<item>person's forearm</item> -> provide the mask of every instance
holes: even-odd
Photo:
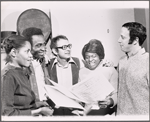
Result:
[[[27,116],[31,116],[31,110],[24,110],[12,109],[8,110],[7,108],[7,111],[3,110],[2,115],[7,116],[14,116],[19,115],[17,116],[22,116],[26,115]]]

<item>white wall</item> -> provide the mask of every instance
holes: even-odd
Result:
[[[113,61],[115,65],[117,65],[119,58],[123,55],[117,42],[122,24],[129,21],[134,21],[134,12],[133,8],[137,7],[148,8],[148,2],[137,1],[131,2],[130,1],[126,2],[108,1],[109,2],[99,1],[94,1],[96,2],[88,1],[79,2],[75,1],[73,2],[69,1],[67,2],[63,1],[41,2],[39,1],[35,2],[31,2],[28,1],[24,2],[1,2],[1,31],[16,31],[16,23],[19,16],[22,12],[28,9],[34,8],[39,9],[43,11],[48,15],[50,10],[51,12],[52,26],[52,32],[53,36],[60,34],[66,35],[69,39],[73,46],[72,52],[72,56],[76,56],[80,58],[82,58],[81,54],[81,50],[84,44],[88,42],[89,40],[94,38],[97,39],[101,40],[104,46],[106,58],[111,60]]]

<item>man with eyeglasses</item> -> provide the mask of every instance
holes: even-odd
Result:
[[[62,35],[60,35],[55,37],[51,40],[51,44],[50,47],[53,53],[56,57],[52,59],[51,59],[49,67],[48,65],[48,70],[50,77],[50,79],[54,81],[64,87],[68,88],[77,83],[78,81],[78,75],[80,67],[80,62],[78,58],[72,57],[71,56],[71,52],[72,44],[70,44],[68,38]],[[70,82],[71,81],[73,82]]]
[[[85,65],[77,58],[73,57],[71,57],[71,52],[72,44],[70,44],[68,38],[66,36],[62,35],[57,35],[59,36],[54,37],[51,41],[50,47],[52,51],[52,52],[56,57],[52,59],[51,58],[50,65],[48,65],[48,70],[51,81],[52,80],[62,86],[68,89],[73,85],[77,83],[78,82],[80,66],[81,67]],[[71,110],[66,108],[59,108],[54,111],[54,115],[73,115]]]

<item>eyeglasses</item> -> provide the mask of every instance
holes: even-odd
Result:
[[[69,45],[64,45],[60,47],[55,47],[58,48],[65,50],[68,48],[71,49],[72,48],[72,44],[67,44]]]

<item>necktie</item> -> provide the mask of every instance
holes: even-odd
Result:
[[[31,74],[29,80],[30,78],[31,87],[36,97],[36,101],[39,101],[39,93],[37,84],[35,74],[32,63],[31,66],[28,68],[31,70]]]
[[[45,59],[43,59],[42,63],[41,61],[41,66],[43,70],[44,74],[45,84],[47,84],[51,85],[52,84],[48,81],[47,77],[48,78],[50,79],[46,66]]]

